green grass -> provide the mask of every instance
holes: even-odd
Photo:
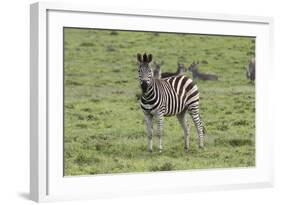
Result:
[[[255,166],[255,85],[246,80],[244,67],[255,51],[255,38],[199,35],[192,35],[140,32],[64,28],[64,172],[65,176],[74,175],[83,175],[113,173],[159,171],[197,169]],[[138,99],[140,92],[137,68],[136,54],[145,52],[153,54],[154,60],[159,61],[163,60],[164,64],[161,68],[163,72],[177,70],[177,62],[183,63],[187,66],[194,61],[200,61],[200,71],[219,75],[219,81],[197,81],[200,93],[200,106],[201,116],[207,130],[204,149],[199,149],[197,143],[197,135],[195,127],[189,116],[188,120],[190,131],[190,149],[188,153],[184,153],[184,145],[183,132],[176,117],[167,117],[164,121],[163,151],[160,155],[157,150],[157,137],[153,136],[154,148],[153,153],[147,153],[147,143],[146,130]]]

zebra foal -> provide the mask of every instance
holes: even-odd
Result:
[[[137,54],[137,59],[139,64],[138,69],[140,83],[142,91],[142,94],[140,102],[143,112],[147,129],[148,141],[148,150],[152,152],[152,134],[153,128],[152,123],[153,117],[156,117],[158,126],[157,128],[158,144],[159,151],[161,152],[162,148],[162,136],[164,116],[171,116],[176,115],[181,126],[184,132],[184,147],[187,152],[189,148],[189,134],[186,117],[186,113],[189,112],[197,129],[199,141],[199,147],[203,147],[203,127],[199,113],[199,93],[197,87],[192,80],[183,75],[169,77],[162,79],[153,78],[153,72],[149,64],[152,60],[152,55],[142,54]]]

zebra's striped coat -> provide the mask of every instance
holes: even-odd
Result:
[[[138,53],[139,69],[139,77],[142,90],[141,102],[141,107],[144,113],[148,136],[148,150],[152,152],[152,121],[153,117],[157,118],[158,125],[157,134],[159,139],[159,143],[158,147],[161,152],[162,148],[162,138],[163,122],[164,116],[171,116],[176,115],[184,131],[185,146],[186,152],[189,147],[189,139],[188,128],[186,118],[186,112],[189,112],[196,126],[199,138],[199,146],[203,148],[203,126],[200,119],[199,110],[199,94],[198,89],[191,79],[183,75],[175,76],[162,79],[154,79],[152,71],[149,66],[153,56],[144,54],[143,57]]]
[[[163,116],[172,116],[178,114],[182,112],[191,105],[199,101],[199,94],[197,86],[192,82],[194,81],[183,75],[160,79],[153,79],[151,83],[146,92],[142,94],[141,101],[141,108],[146,111],[154,113],[158,111],[163,112]]]

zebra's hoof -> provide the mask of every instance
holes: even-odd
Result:
[[[185,147],[184,149],[187,154],[189,150],[190,149]]]

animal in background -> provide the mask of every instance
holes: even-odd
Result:
[[[255,79],[255,57],[252,57],[249,62],[248,66],[246,66],[246,75],[247,79],[251,79],[249,80],[254,81]]]
[[[159,63],[158,64],[155,60],[153,63],[154,68],[153,73],[153,77],[156,79],[160,79],[161,77],[161,68],[160,67],[165,63],[162,61]]]
[[[167,72],[161,73],[161,78],[165,78],[175,76],[181,75],[185,73],[186,71],[186,69],[183,64],[178,63],[178,68],[176,72]]]
[[[185,73],[187,69],[183,66],[185,65],[183,64],[178,63],[178,68],[176,72],[165,72],[163,73],[162,74],[160,66],[164,64],[163,61],[159,64],[155,62],[154,63],[155,70],[154,68],[153,72],[153,77],[157,79],[170,77],[184,74]]]
[[[214,81],[218,80],[218,76],[213,74],[208,74],[199,72],[198,68],[199,66],[199,62],[195,63],[194,61],[189,67],[188,69],[192,74],[193,79],[206,80],[210,80]]]
[[[180,75],[184,74],[187,70],[187,68],[183,65],[185,64],[179,63],[178,62],[178,67],[177,74]]]

